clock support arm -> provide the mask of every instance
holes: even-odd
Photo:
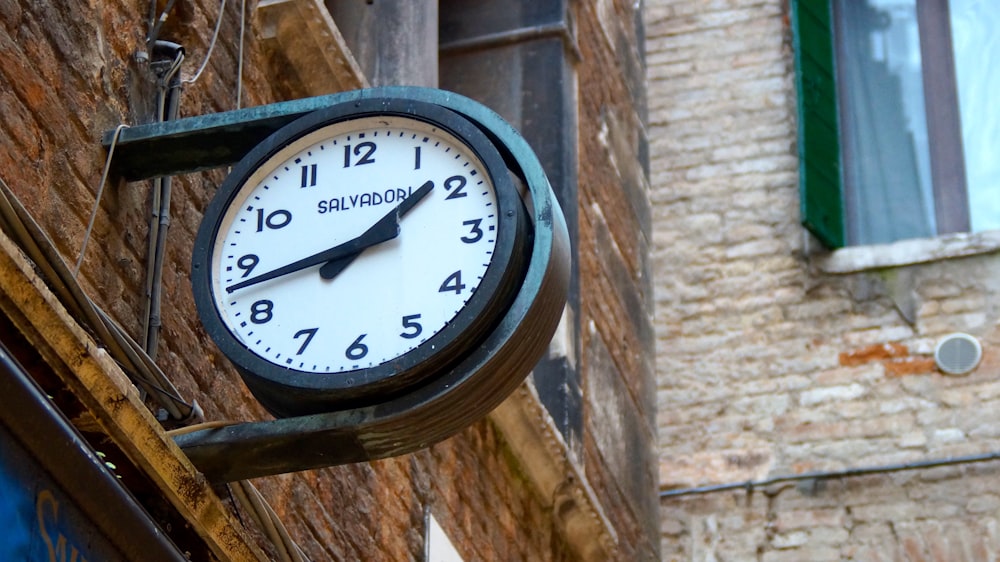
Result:
[[[352,96],[348,93],[333,94],[168,121],[133,126],[122,129],[116,139],[115,130],[106,131],[102,139],[102,145],[109,150],[114,146],[113,169],[128,181],[134,181],[201,171],[235,164],[251,150],[280,128],[311,112],[358,96],[358,91]]]

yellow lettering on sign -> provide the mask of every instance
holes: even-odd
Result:
[[[39,532],[48,550],[49,562],[67,562],[67,538],[62,532],[58,532],[55,545],[49,532],[49,524],[54,530],[59,518],[59,504],[51,490],[45,489],[38,493],[36,500],[36,511]],[[69,555],[68,562],[87,562],[75,545],[69,545]]]

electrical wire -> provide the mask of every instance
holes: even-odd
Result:
[[[164,244],[169,221],[170,177],[154,181],[153,205],[150,229],[150,252],[152,257],[147,274],[147,314],[143,346],[150,357],[155,357],[158,338],[159,319],[158,290]],[[279,558],[284,562],[307,562],[308,558],[290,536],[280,519],[256,488],[248,481],[240,481],[230,488],[235,500],[250,511],[278,552]],[[171,65],[158,82],[157,116],[160,121],[174,118],[177,106],[176,91],[171,93],[171,82],[177,74],[184,59],[181,49]],[[221,0],[218,15],[211,40],[202,63],[190,79],[180,80],[177,84],[193,84],[200,78],[210,59],[218,38],[227,0]],[[240,17],[239,55],[237,77],[236,108],[242,107],[242,99],[246,0],[241,0]],[[156,0],[152,0],[148,43],[152,49],[159,33],[176,0],[169,0],[161,15],[154,21]],[[235,422],[217,421],[191,425],[166,432],[171,436],[208,428],[222,428]],[[103,188],[118,137],[124,125],[120,125],[114,136],[101,182]],[[94,219],[93,215],[74,274],[78,271]],[[148,383],[149,389],[170,395],[170,391]],[[192,412],[200,412],[196,405],[190,408]]]
[[[172,10],[176,0],[169,0],[158,18],[155,17],[155,12],[156,0],[151,0],[152,3],[150,15],[152,19],[149,23],[151,29],[147,39],[147,45],[152,47],[157,39],[160,31],[168,18],[169,14]]]
[[[244,54],[244,46],[245,24],[246,20],[245,15],[246,0],[241,0],[240,17],[240,30],[238,52],[238,64],[236,92],[236,109],[242,108],[242,93]]]
[[[150,4],[148,16],[147,27],[150,31],[147,35],[147,43],[148,45],[151,38],[152,40],[152,29],[154,28],[157,17],[156,6],[157,8],[157,0],[149,0]]]
[[[0,177],[0,226],[36,265],[40,274],[72,316],[88,327],[95,338],[137,386],[153,396],[174,420],[185,423],[201,420],[203,416],[198,404],[184,401],[177,390],[159,369],[149,354],[128,336],[127,332],[89,298],[76,281],[93,229],[119,136],[128,125],[121,124],[116,127],[108,152],[91,214],[76,263],[72,270],[68,269],[49,238],[5,182]],[[308,562],[308,558],[290,536],[280,519],[256,488],[248,481],[241,481],[233,489],[234,495],[242,505],[252,513],[285,562]],[[172,102],[162,92],[163,88],[169,89],[171,79],[177,74],[185,56],[180,50],[161,80],[161,94],[158,100],[158,115],[162,120]],[[193,78],[181,82],[194,83],[206,67],[217,39],[226,2],[221,0],[219,13],[212,39],[204,60]],[[245,19],[245,0],[241,4],[240,67],[238,81],[237,107],[241,104],[243,42]],[[175,1],[170,0],[155,24],[151,21],[149,40],[151,48]],[[173,435],[208,427],[220,428],[233,423],[220,421],[192,425],[167,433]],[[150,18],[155,17],[155,0],[152,0]],[[159,204],[169,207],[169,194]]]
[[[155,358],[159,328],[160,277],[167,230],[169,226],[170,186],[171,178],[167,177],[154,181],[154,199],[150,229],[150,253],[152,257],[148,271],[147,294],[148,300],[144,347],[150,355]],[[275,547],[281,562],[307,562],[308,558],[291,537],[280,519],[257,489],[248,481],[241,481],[230,487],[234,499],[252,514],[258,525]],[[172,83],[184,58],[182,49],[171,66],[160,79],[158,97],[158,117],[161,121],[175,118],[178,105],[178,95]],[[241,0],[240,17],[239,57],[237,76],[236,108],[240,109],[242,102],[242,79],[243,71],[246,0]],[[177,85],[194,83],[205,69],[216,44],[227,0],[222,0],[212,38],[204,59],[196,73],[191,79],[178,81]],[[214,421],[186,426],[167,432],[172,437],[199,430],[211,428],[220,429],[235,423],[230,421]],[[160,21],[163,21],[172,4],[172,0]]]
[[[45,233],[21,204],[9,186],[0,177],[0,227],[34,264],[39,274],[71,315],[92,333],[95,339],[138,387],[153,395],[175,420],[188,423],[202,419],[202,412],[196,403],[189,404],[179,397],[177,390],[126,332],[85,294]],[[252,513],[267,536],[275,545],[283,562],[308,562],[308,558],[291,537],[282,522],[260,493],[250,482],[244,481],[234,488],[234,495],[245,508]],[[165,433],[172,437],[192,431],[209,428],[222,428],[235,422],[216,421],[199,423]]]
[[[192,78],[181,81],[186,84],[193,84],[198,80],[205,69],[208,63],[216,43],[221,25],[227,0],[221,0],[219,11],[217,18],[216,23],[210,43],[204,58],[200,66]]]
[[[914,470],[1000,460],[1000,452],[993,452],[983,454],[935,459],[890,465],[850,468],[838,471],[821,471],[772,477],[764,480],[739,482],[688,488],[665,490],[661,491],[659,495],[660,499],[692,495],[701,495],[725,491],[741,489],[751,492],[755,489],[779,483],[810,480],[821,480]]]
[[[174,437],[203,430],[212,429],[219,429],[233,425],[239,424],[242,422],[234,421],[226,421],[220,420],[216,421],[206,422],[190,425],[167,431],[166,434],[171,437]]]
[[[129,126],[124,124],[120,124],[116,127],[108,153],[92,210],[81,246],[80,252],[72,273],[74,278],[78,275],[94,225],[107,179],[115,148],[122,130]]]
[[[129,336],[127,332],[90,299],[77,281],[76,277],[56,249],[52,241],[19,200],[7,184],[0,178],[0,226],[36,266],[39,273],[68,312],[82,325],[87,328],[94,338],[123,369],[126,374],[138,388],[151,395],[176,423],[196,422],[202,418],[202,411],[195,402],[189,403],[180,398],[177,390],[143,349]]]
[[[231,485],[230,489],[235,499],[241,504],[248,509],[264,533],[274,545],[277,551],[279,559],[283,562],[308,562],[308,558],[287,532],[286,528],[280,519],[259,491],[250,481],[242,480]]]

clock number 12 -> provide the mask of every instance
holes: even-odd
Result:
[[[344,168],[361,165],[375,163],[374,154],[377,148],[375,143],[371,142],[362,142],[352,147],[350,144],[344,145]],[[352,152],[357,159],[352,161]]]

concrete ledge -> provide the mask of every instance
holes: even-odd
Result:
[[[846,274],[879,269],[904,266],[989,253],[1000,251],[1000,230],[995,230],[976,233],[962,233],[945,235],[933,238],[915,239],[899,241],[895,243],[849,247],[823,253],[818,252],[810,256],[811,264],[820,272],[834,274]]]
[[[262,37],[270,48],[279,50],[290,63],[308,94],[314,96],[368,87],[368,82],[322,0],[261,0],[258,4],[256,13],[259,20]]]
[[[542,405],[529,379],[489,415],[489,419],[499,428],[509,446],[520,462],[520,467],[536,487],[540,498],[549,502],[554,520],[570,546],[581,560],[597,562],[610,559],[618,542],[617,534],[602,508],[582,469],[576,465],[553,420]]]

